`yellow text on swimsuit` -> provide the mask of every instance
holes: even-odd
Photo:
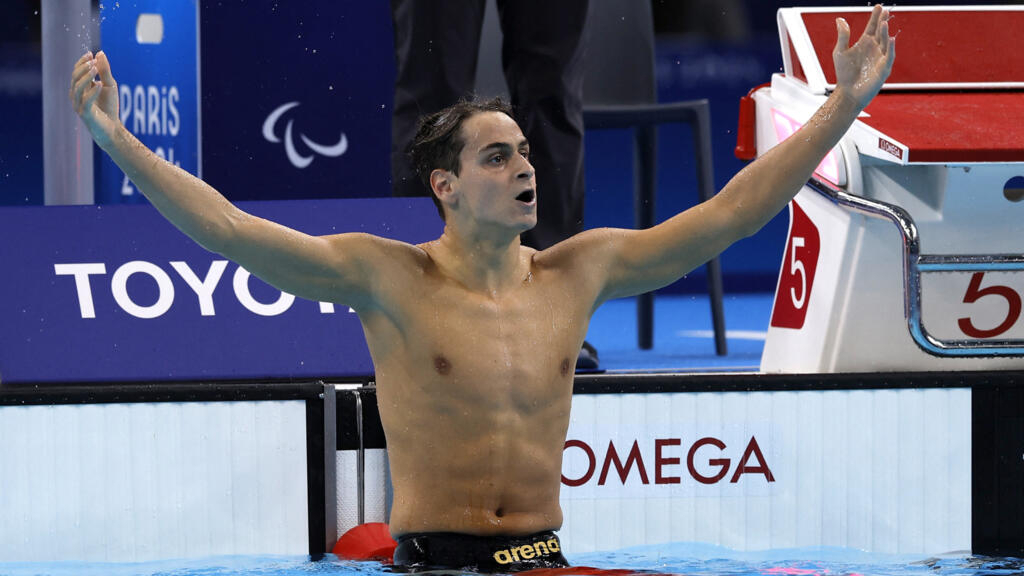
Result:
[[[498,563],[503,565],[517,561],[543,557],[560,551],[559,543],[557,539],[553,538],[548,540],[506,549],[500,550],[494,553],[493,557]]]

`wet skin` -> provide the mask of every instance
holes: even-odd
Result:
[[[378,305],[358,308],[376,370],[380,411],[387,437],[395,498],[390,522],[392,533],[443,531],[479,534],[524,534],[561,527],[562,517],[558,501],[562,450],[568,423],[575,360],[598,297],[597,284],[574,268],[573,259],[557,250],[541,254],[518,244],[518,234],[536,223],[536,206],[531,193],[535,185],[524,139],[517,125],[502,113],[483,113],[470,118],[463,127],[466,139],[459,174],[440,174],[443,200],[455,205],[444,234],[439,240],[411,248],[395,244],[391,257],[401,264],[388,271],[395,276],[375,292]]]
[[[543,201],[544,191],[537,191],[526,142],[514,120],[498,112],[481,112],[467,119],[460,130],[465,143],[458,172],[434,169],[429,184],[446,212],[445,230],[439,240],[416,246],[359,233],[314,237],[240,211],[209,185],[161,159],[143,146],[118,120],[118,89],[105,53],[83,55],[72,70],[71,102],[95,141],[167,219],[201,245],[232,260],[275,287],[303,298],[352,306],[360,317],[375,367],[380,413],[387,437],[395,500],[390,520],[392,535],[430,531],[520,535],[562,526],[558,501],[562,448],[568,424],[574,361],[594,310],[605,300],[638,294],[667,285],[761,227],[787,204],[879,89],[892,67],[894,49],[882,7],[876,7],[862,37],[851,47],[846,22],[837,22],[836,70],[839,85],[805,127],[738,173],[715,197],[648,230],[597,229],[584,232],[540,253],[521,246],[518,235],[536,225],[536,201]]]
[[[558,501],[562,448],[568,424],[575,357],[586,331],[589,312],[572,294],[575,288],[561,275],[533,262],[533,250],[520,248],[524,278],[517,285],[495,294],[471,290],[447,275],[431,260],[432,246],[426,244],[416,281],[396,290],[397,312],[390,317],[371,313],[361,315],[375,364],[380,411],[387,438],[395,497],[391,520],[392,533],[448,531],[482,534],[524,534],[560,527],[562,519]]]

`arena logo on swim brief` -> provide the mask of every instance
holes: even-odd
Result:
[[[682,438],[655,438],[652,443],[653,458],[649,455],[645,458],[640,446],[640,439],[634,439],[627,450],[622,450],[623,442],[617,448],[614,440],[609,440],[601,460],[590,443],[577,439],[566,440],[562,453],[567,456],[561,480],[563,484],[570,487],[577,487],[591,484],[600,463],[600,472],[597,476],[596,486],[603,486],[616,479],[621,486],[636,483],[636,477],[642,485],[666,485],[681,484],[683,479],[681,467],[683,463],[682,453],[675,448],[683,446]],[[685,470],[695,482],[705,485],[719,484],[729,476],[733,458],[718,457],[728,452],[728,445],[721,439],[709,435],[698,439],[689,446],[685,458]],[[727,483],[736,484],[747,474],[767,484],[776,481],[764,454],[755,436],[750,436]],[[580,452],[586,465],[580,466]],[[652,469],[653,463],[653,479],[647,471]],[[635,468],[636,474],[630,475]],[[566,467],[570,475],[566,476]]]
[[[110,289],[114,301],[121,310],[136,318],[151,319],[164,315],[180,299],[176,298],[175,284],[168,272],[152,262],[136,260],[122,264],[116,268],[110,278]],[[213,296],[229,264],[228,260],[213,260],[201,279],[188,263],[183,261],[170,261],[170,266],[196,297],[197,309],[202,316],[216,316],[216,310]],[[258,279],[260,293],[278,294],[273,302],[262,302],[256,298],[250,285],[251,274],[241,266],[236,266],[232,279],[233,293],[238,303],[247,310],[261,316],[277,316],[289,310],[297,299],[294,295],[273,289]],[[107,276],[107,265],[101,262],[80,263],[54,263],[54,274],[59,277],[72,276],[81,319],[97,318],[93,295],[93,277]],[[134,296],[129,293],[128,284],[133,277],[146,278],[156,287],[155,300],[151,303],[139,303],[152,299],[153,294],[147,292],[142,299],[138,293]],[[320,314],[334,314],[334,305],[328,302],[318,302]]]
[[[494,553],[493,558],[500,564],[504,565],[523,560],[530,560],[536,558],[540,558],[561,552],[557,538],[552,538],[546,541],[541,541],[501,550]]]

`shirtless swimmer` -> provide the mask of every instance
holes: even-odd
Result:
[[[106,54],[85,54],[74,67],[70,98],[92,137],[168,220],[205,248],[229,258],[277,288],[307,299],[349,305],[359,314],[375,367],[380,412],[387,438],[395,498],[389,527],[398,541],[397,564],[504,572],[565,564],[554,532],[563,524],[559,500],[562,450],[569,420],[574,363],[594,310],[606,300],[639,294],[671,283],[740,239],[752,235],[787,204],[878,91],[891,70],[895,49],[888,31],[888,12],[876,5],[862,37],[851,47],[849,25],[839,20],[835,61],[839,85],[802,130],[742,170],[712,199],[647,230],[592,229],[541,252],[520,245],[519,235],[536,224],[538,197],[526,139],[506,109],[494,104],[465,104],[426,119],[414,148],[425,177],[444,213],[445,227],[440,239],[416,246],[355,232],[316,238],[242,212],[208,185],[148,151],[119,121],[117,88]]]

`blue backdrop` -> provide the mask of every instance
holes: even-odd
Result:
[[[53,382],[291,378],[313,378],[373,374],[359,319],[345,307],[323,307],[318,303],[296,298],[289,306],[280,291],[238,272],[238,266],[200,248],[148,206],[0,207],[0,231],[19,242],[0,242],[0,260],[6,272],[0,288],[0,375],[3,382]],[[320,200],[239,203],[244,210],[313,235],[363,231],[413,243],[437,238],[443,228],[430,199],[378,199]]]
[[[394,69],[389,10],[384,2],[201,2],[203,177],[232,200],[390,196],[390,124]]]
[[[159,156],[194,174],[199,174],[199,108],[197,78],[198,52],[198,23],[197,0],[135,0],[129,1],[100,3],[100,23],[103,49],[108,56],[118,84],[121,121],[136,137]],[[142,203],[146,201],[108,156],[100,153],[97,163],[95,198],[98,204]],[[145,15],[143,22],[158,22],[161,33],[151,39],[139,34],[140,18]]]

